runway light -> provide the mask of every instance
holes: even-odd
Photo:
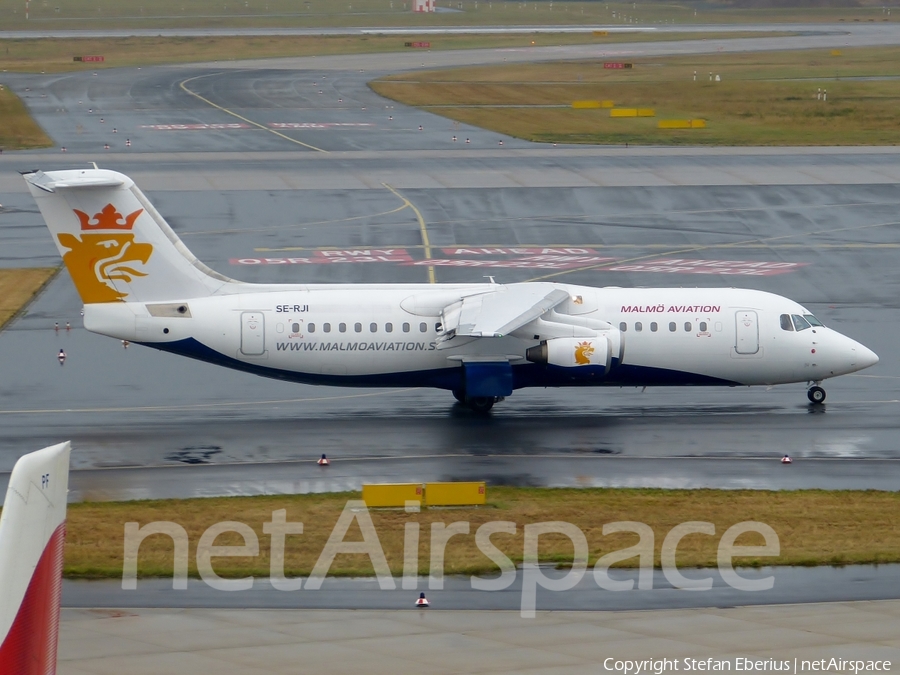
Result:
[[[430,603],[426,598],[424,592],[420,592],[419,598],[416,601],[415,606],[420,607],[428,607]]]
[[[782,459],[780,460],[782,464],[791,464],[792,460],[790,456],[788,455],[784,455]]]
[[[67,357],[63,349],[61,347],[60,349],[57,357],[61,366],[65,364],[64,363]]]
[[[322,454],[321,458],[316,462],[320,466],[329,466],[330,462],[327,458],[325,454]]]

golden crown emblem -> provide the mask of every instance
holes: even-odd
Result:
[[[82,231],[103,230],[131,230],[137,218],[144,211],[141,208],[125,217],[111,204],[107,204],[103,209],[92,217],[78,209],[74,209],[74,213],[79,217]]]

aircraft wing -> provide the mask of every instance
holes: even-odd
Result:
[[[484,337],[502,337],[539,317],[569,298],[568,292],[550,285],[529,284],[525,285],[498,286],[496,290],[481,294],[466,297],[445,307],[441,315],[443,332],[440,338],[443,342],[457,336]]]

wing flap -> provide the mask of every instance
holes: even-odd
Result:
[[[500,286],[496,289],[479,295],[469,296],[446,307],[442,313],[443,339],[449,339],[456,336],[485,337],[502,337],[541,316],[569,298],[568,292],[547,284],[522,284],[509,286]]]

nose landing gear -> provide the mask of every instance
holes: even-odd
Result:
[[[823,403],[826,397],[826,392],[818,383],[808,389],[807,395],[810,402],[817,405]]]

